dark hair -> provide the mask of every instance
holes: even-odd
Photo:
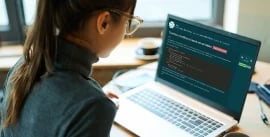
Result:
[[[81,29],[81,28],[85,22],[95,11],[99,11],[105,9],[118,9],[124,11],[131,10],[132,15],[136,4],[136,0],[39,0],[38,2],[36,16],[35,20],[31,28],[29,29],[24,46],[23,54],[24,56],[24,62],[15,71],[11,79],[12,86],[14,87],[8,98],[8,103],[5,120],[2,126],[7,127],[16,123],[20,114],[22,106],[25,100],[30,93],[33,86],[40,78],[40,76],[46,73],[51,74],[53,71],[53,65],[54,51],[56,43],[56,35],[58,30],[61,33],[70,33],[77,30]],[[120,16],[116,14],[112,14],[113,18],[116,22],[119,17]]]

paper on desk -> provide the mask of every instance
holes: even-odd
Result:
[[[131,75],[123,77],[121,77],[117,79],[113,80],[115,81],[113,82],[119,86],[130,88],[134,88],[143,84],[152,80],[153,80],[153,77],[147,73],[142,73],[135,75]]]

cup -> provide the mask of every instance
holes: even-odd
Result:
[[[139,55],[143,55],[147,56],[150,55],[154,55],[158,54],[159,48],[161,44],[161,40],[157,38],[145,38],[141,40],[138,43],[138,47],[136,51],[137,54]]]

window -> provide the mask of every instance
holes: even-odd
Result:
[[[224,5],[224,0],[137,0],[135,15],[142,17],[145,21],[141,27],[133,36],[134,37],[159,36],[162,29],[165,23],[168,12],[169,13],[188,19],[202,22],[211,25],[215,25],[222,26]],[[28,26],[32,24],[35,15],[35,11],[36,5],[37,0],[0,0],[0,35],[4,41],[21,41],[24,36],[24,31],[25,25]]]
[[[6,5],[4,0],[0,0],[0,20],[1,18],[0,23],[0,29],[3,30],[7,29],[7,28],[9,24],[9,20],[8,19]]]
[[[37,0],[23,0],[23,5],[22,3],[23,7],[23,10],[25,18],[25,24],[28,26],[30,26],[33,22],[35,15],[36,4]]]
[[[141,16],[146,22],[163,22],[166,18],[168,13],[172,14],[186,18],[196,20],[207,20],[211,18],[212,10],[212,0],[165,0],[143,0],[137,2],[137,6],[135,12],[135,14],[137,14]],[[146,12],[145,8],[146,9],[148,10]]]
[[[15,7],[18,5],[17,0],[0,0],[0,41],[3,41],[9,43],[21,43],[23,38],[23,25],[21,25],[21,19],[19,15],[19,7]]]
[[[209,25],[222,26],[223,19],[224,1],[225,0],[140,0],[142,1],[137,1],[136,9],[134,14],[139,16],[143,18],[145,22],[144,23],[141,28],[137,31],[135,35],[138,36],[159,36],[162,29],[165,23],[167,16],[168,13],[184,18],[201,22]]]

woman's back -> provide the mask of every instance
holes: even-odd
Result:
[[[21,116],[15,126],[12,126],[4,130],[4,137],[56,137],[79,136],[109,136],[104,134],[108,133],[111,127],[110,126],[104,127],[104,125],[112,125],[113,118],[115,114],[115,106],[105,95],[101,90],[101,89],[95,81],[87,77],[91,72],[91,67],[92,63],[97,61],[95,56],[89,53],[84,50],[70,44],[62,40],[61,46],[66,48],[58,52],[55,63],[56,68],[54,73],[50,75],[43,75],[40,81],[35,84],[31,93],[25,101],[21,112]],[[69,53],[69,57],[65,55]],[[21,59],[18,63],[22,63]],[[3,91],[7,93],[11,91]],[[87,58],[80,58],[83,56]],[[6,89],[8,90],[9,84]]]

